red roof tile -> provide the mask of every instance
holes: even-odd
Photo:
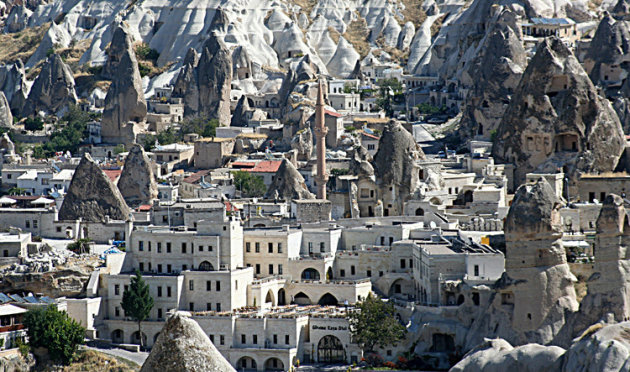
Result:
[[[361,134],[367,137],[373,139],[378,140],[381,138],[375,135],[371,134],[370,134],[364,131],[360,131]]]
[[[184,178],[183,182],[194,184],[200,181],[202,177],[210,173],[210,170],[202,170],[195,173],[188,177]]]
[[[110,170],[106,169],[102,171],[109,177],[112,182],[116,182],[116,181],[120,176],[122,172],[123,171],[119,169],[117,170]]]
[[[141,212],[145,212],[150,211],[152,206],[150,205],[141,205],[138,207],[138,211]]]
[[[255,162],[240,161],[236,161],[231,164],[233,168],[254,168],[256,164]]]
[[[279,168],[282,162],[281,160],[277,161],[262,161],[258,162],[254,168],[250,169],[246,169],[247,171],[257,173],[276,173]]]
[[[336,112],[331,111],[329,110],[325,110],[325,114],[328,115],[339,118],[343,116],[342,115]]]

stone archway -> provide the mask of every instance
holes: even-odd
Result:
[[[320,275],[318,271],[316,269],[312,268],[307,268],[302,272],[301,277],[302,280],[312,280],[319,281],[320,279]]]
[[[265,362],[264,366],[264,370],[265,372],[269,371],[280,372],[284,371],[284,364],[280,359],[276,358],[270,358]]]
[[[418,216],[424,216],[425,213],[423,208],[417,208],[415,212],[415,215]]]
[[[111,334],[111,338],[112,342],[117,344],[124,343],[124,331],[120,329],[115,329]]]
[[[237,368],[238,371],[253,372],[257,372],[257,365],[256,360],[248,356],[244,356],[239,359],[236,364]]]
[[[312,304],[311,300],[305,293],[301,292],[300,292],[294,296],[293,297],[293,302],[299,305],[310,305]]]
[[[396,279],[391,285],[388,294],[389,297],[400,296],[402,296],[402,293],[403,279]]]
[[[286,299],[286,292],[282,287],[278,292],[278,296],[277,305],[279,306],[283,306],[287,304]]]
[[[275,306],[275,297],[272,291],[273,290],[268,290],[268,291],[265,298],[265,303],[271,303],[272,306]]]
[[[317,350],[318,363],[342,363],[346,361],[346,352],[341,341],[337,337],[330,335],[322,337],[318,343]]]
[[[338,305],[338,301],[336,297],[329,293],[326,293],[319,299],[318,304],[321,305]]]

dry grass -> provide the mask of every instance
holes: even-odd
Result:
[[[28,28],[18,33],[0,34],[0,58],[0,62],[10,63],[21,59],[24,63],[33,55],[42,40],[45,33],[50,26],[50,22],[41,26],[32,28]]]
[[[352,21],[348,26],[346,33],[343,35],[346,40],[350,42],[358,53],[363,59],[369,53],[370,49],[369,42],[368,43],[369,32],[366,20],[359,16],[356,20]]]
[[[576,339],[581,340],[590,335],[598,331],[599,329],[603,328],[603,324],[601,323],[595,323],[585,330],[585,331]]]
[[[341,36],[341,35],[336,29],[332,27],[328,27],[329,34],[331,38],[334,42],[336,44],[338,43]]]
[[[422,0],[401,0],[405,8],[403,12],[404,21],[403,19],[401,25],[409,21],[413,23],[416,29],[420,27],[426,18],[426,15],[421,6],[422,4]]]
[[[134,372],[139,371],[140,366],[132,362],[111,356],[91,350],[87,350],[85,351],[80,351],[75,362],[61,369],[55,369],[55,371],[72,372]]]
[[[576,293],[577,301],[581,303],[582,300],[586,295],[588,291],[587,283],[586,283],[584,279],[580,280],[574,285]]]
[[[437,35],[441,28],[443,23],[447,16],[447,14],[445,14],[437,18],[431,26],[431,32],[432,38],[436,36]]]

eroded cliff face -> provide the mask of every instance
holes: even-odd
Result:
[[[65,64],[60,56],[56,53],[51,55],[43,66],[41,71],[35,80],[29,94],[24,107],[23,116],[35,115],[41,112],[60,115],[71,105],[77,103],[77,98],[75,90],[75,83],[72,71],[69,66]]]
[[[493,154],[498,161],[515,164],[515,184],[520,184],[524,182],[526,174],[534,171],[552,173],[561,168],[575,183],[579,174],[587,172],[602,172],[614,170],[623,151],[625,144],[624,134],[619,120],[614,110],[608,101],[598,96],[597,90],[577,60],[558,38],[547,38],[539,44],[537,52],[527,67],[498,128]]]
[[[464,138],[470,138],[474,137],[489,140],[498,127],[515,90],[527,65],[526,53],[521,42],[521,32],[516,22],[516,15],[507,9],[495,16],[496,20],[475,51],[476,57],[466,63],[461,74],[461,81],[462,85],[469,88],[470,92],[467,97],[460,124],[460,135]]]
[[[60,220],[74,220],[81,219],[85,221],[98,222],[105,221],[107,216],[112,219],[125,221],[129,219],[131,212],[119,190],[93,160],[89,154],[85,154],[75,172],[68,190],[58,214]]]
[[[122,23],[116,25],[112,41],[108,50],[108,61],[105,70],[112,74],[112,83],[105,98],[105,105],[103,113],[101,135],[104,143],[123,143],[129,145],[135,142],[136,135],[140,130],[138,123],[143,123],[147,114],[147,106],[142,85],[142,81],[132,43],[132,39],[126,26]]]
[[[158,195],[157,186],[150,160],[141,145],[135,144],[131,149],[125,160],[122,172],[117,184],[117,186],[128,205],[135,208],[141,205],[151,204]]]
[[[275,177],[272,183],[269,187],[265,196],[268,198],[273,198],[278,197],[282,199],[289,200],[296,199],[300,200],[305,199],[315,199],[315,197],[308,189],[302,176],[291,162],[287,159],[283,159],[282,163],[276,172]]]

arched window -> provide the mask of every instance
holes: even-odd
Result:
[[[199,268],[200,271],[214,271],[214,269],[211,263],[207,261],[204,261],[200,263]]]
[[[319,363],[342,363],[346,361],[346,354],[343,345],[340,340],[336,337],[331,335],[327,335],[320,339],[317,350]]]

